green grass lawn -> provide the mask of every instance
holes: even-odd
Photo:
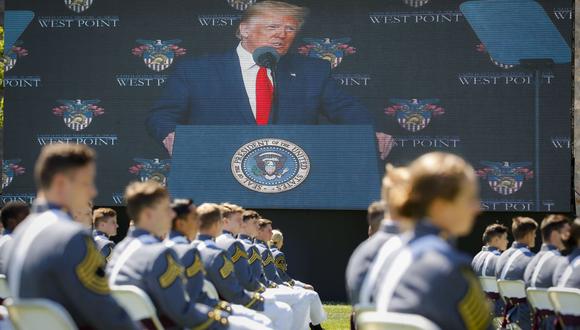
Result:
[[[324,304],[324,308],[328,316],[327,321],[323,323],[322,327],[326,330],[350,330],[350,320],[351,306],[349,305],[328,302]]]

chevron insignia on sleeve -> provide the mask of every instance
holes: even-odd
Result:
[[[249,259],[248,258],[248,256],[245,250],[241,249],[239,245],[237,247],[236,245],[236,250],[234,254],[231,259],[233,263],[235,263],[241,258]]]
[[[234,268],[233,264],[229,259],[224,256],[222,256],[222,257],[224,261],[224,265],[220,268],[219,272],[222,277],[224,279],[231,275],[231,274],[234,270]]]
[[[85,243],[86,251],[83,260],[76,266],[75,271],[76,275],[83,286],[95,293],[103,295],[109,294],[110,290],[104,270],[105,263],[102,254],[97,249],[91,238],[85,236]]]
[[[171,254],[166,253],[167,264],[167,268],[165,272],[159,277],[159,281],[161,288],[165,289],[171,286],[175,281],[177,279],[182,276],[183,270],[182,266],[173,258]]]

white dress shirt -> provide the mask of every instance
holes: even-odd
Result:
[[[260,68],[254,61],[251,53],[246,50],[240,43],[236,50],[239,58],[242,75],[245,87],[254,118],[256,117],[256,84],[257,74]],[[267,69],[268,75],[271,83],[272,79],[270,69]]]

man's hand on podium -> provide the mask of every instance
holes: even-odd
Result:
[[[168,134],[162,142],[168,152],[171,157],[172,154],[173,144],[174,142],[175,132],[172,132]]]
[[[385,160],[391,151],[394,145],[394,140],[392,136],[382,132],[376,132],[376,136],[378,143],[380,156],[381,160]]]

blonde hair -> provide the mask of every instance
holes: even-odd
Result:
[[[471,166],[465,160],[458,156],[452,154],[439,152],[433,152],[424,155],[413,161],[408,168],[410,177],[404,194],[402,192],[400,197],[402,201],[399,212],[401,216],[415,220],[419,220],[427,216],[428,211],[432,203],[437,199],[452,201],[459,195],[464,184],[470,181],[477,182],[475,172]]]
[[[407,192],[410,178],[409,168],[405,167],[395,167],[390,164],[386,164],[386,171],[382,181],[382,185],[381,196],[385,206],[385,213],[397,216],[400,214],[400,209],[405,200],[406,190]]]
[[[236,213],[242,214],[245,210],[241,207],[235,204],[227,203],[223,203],[219,205],[222,209],[222,216],[225,218],[230,216]]]
[[[198,206],[196,210],[198,214],[200,221],[200,229],[206,229],[211,227],[215,223],[222,219],[222,208],[218,204],[210,203],[204,203]]]
[[[298,6],[283,2],[277,1],[261,1],[249,7],[244,13],[240,21],[240,24],[246,23],[261,15],[270,13],[283,14],[286,16],[291,16],[297,20],[299,24],[300,29],[304,23],[309,12],[307,8]],[[236,32],[236,38],[241,39],[241,34],[239,26]]]
[[[274,229],[273,231],[272,229],[272,237],[270,241],[268,243],[269,246],[274,246],[279,249],[280,249],[283,242],[283,236],[282,232],[278,229]]]

